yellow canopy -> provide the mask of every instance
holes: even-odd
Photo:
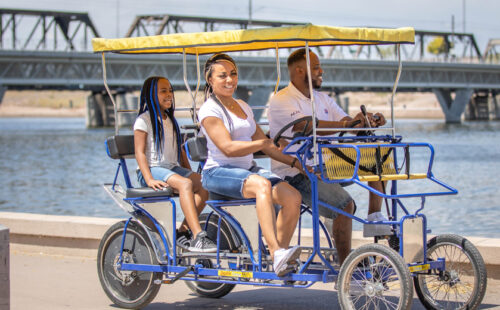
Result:
[[[94,52],[108,52],[133,54],[156,53],[182,53],[184,49],[187,54],[209,54],[219,52],[244,51],[283,48],[304,47],[307,41],[309,46],[332,45],[366,45],[381,44],[414,43],[414,29],[410,27],[394,29],[368,28],[353,28],[322,26],[308,24],[299,26],[265,28],[242,30],[231,30],[211,32],[189,33],[182,33],[152,36],[115,39],[93,38],[92,42]]]

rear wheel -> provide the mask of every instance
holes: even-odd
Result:
[[[219,298],[228,294],[235,286],[234,284],[220,283],[205,282],[189,281],[185,281],[186,285],[195,293],[200,296],[212,298]],[[220,250],[229,250],[233,251],[237,249],[238,242],[226,222],[227,221],[221,220],[220,245]],[[217,231],[219,214],[213,213],[208,220],[209,214],[200,214],[200,224],[203,229],[207,222],[206,229],[208,237],[215,242],[217,241]],[[201,264],[205,268],[213,268],[213,262],[209,259],[198,259],[195,264]]]
[[[337,282],[339,303],[342,309],[410,309],[411,307],[413,292],[413,287],[409,271],[404,261],[400,255],[389,247],[378,244],[369,244],[360,247],[353,251],[346,259],[342,265]]]
[[[474,309],[478,308],[485,294],[487,281],[486,268],[483,260],[479,252],[470,241],[460,236],[451,234],[437,236],[428,241],[427,256],[429,260],[445,259],[446,270],[440,274],[433,270],[426,274],[419,274],[414,280],[415,288],[418,296],[423,305],[428,309]]]
[[[120,252],[125,222],[123,221],[111,226],[102,238],[98,251],[97,265],[99,280],[107,296],[117,305],[124,308],[133,309],[143,308],[153,300],[159,291],[160,284],[155,284],[155,280],[162,280],[162,273],[157,273],[141,271],[121,271],[119,263]],[[148,236],[140,226],[132,221],[128,224],[123,251],[123,262],[141,264],[157,264],[157,260]]]

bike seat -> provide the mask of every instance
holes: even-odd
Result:
[[[209,200],[223,200],[227,201],[230,200],[234,200],[237,199],[229,196],[227,196],[218,194],[213,192],[209,192]]]
[[[155,190],[149,187],[143,187],[139,188],[130,188],[126,190],[126,198],[143,198],[156,197],[173,196],[174,192],[173,193],[173,188],[169,187],[163,190]]]

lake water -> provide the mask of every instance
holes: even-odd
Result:
[[[114,129],[86,129],[84,118],[0,118],[0,172],[0,211],[40,213],[45,214],[108,217],[125,217],[126,215],[104,192],[101,184],[112,182],[117,164],[105,154],[104,139],[114,134]],[[436,156],[433,170],[436,177],[459,190],[459,194],[451,196],[428,197],[424,211],[433,233],[453,233],[471,236],[500,237],[500,183],[498,179],[500,172],[500,122],[469,122],[462,124],[446,125],[443,120],[400,120],[396,122],[397,133],[403,135],[405,141],[430,143],[435,147]],[[356,200],[358,207],[358,216],[366,215],[367,192],[351,185],[348,190]],[[429,190],[428,184],[410,183],[410,191]],[[419,206],[420,199],[407,199],[409,208],[413,210]],[[135,182],[135,161],[130,160],[128,165]],[[412,166],[422,164],[418,156],[412,159]],[[269,166],[268,160],[260,160],[259,165]],[[360,230],[361,226],[354,224],[355,229]]]

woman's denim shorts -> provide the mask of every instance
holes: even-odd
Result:
[[[166,182],[172,175],[176,174],[186,178],[190,176],[193,172],[192,170],[182,167],[178,166],[174,166],[167,168],[165,167],[155,166],[150,168],[151,174],[155,180],[160,180]],[[148,186],[145,181],[141,172],[138,168],[137,173],[138,182],[144,187]]]
[[[280,177],[267,170],[260,167],[254,166],[249,169],[245,169],[228,165],[221,167],[215,167],[202,171],[202,184],[204,188],[210,192],[225,196],[231,197],[237,199],[245,199],[242,194],[243,185],[245,181],[250,175],[255,174],[263,177],[270,181],[272,186],[277,184],[283,180]]]

